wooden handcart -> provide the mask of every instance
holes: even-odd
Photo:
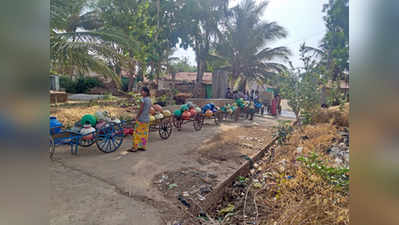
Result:
[[[183,117],[179,117],[173,116],[173,125],[179,130],[177,131],[181,131],[183,124],[191,123],[192,121],[194,129],[196,131],[197,131],[201,130],[203,126],[203,119],[202,114],[199,113],[194,116],[195,117],[190,117],[190,119],[183,119]]]
[[[149,132],[158,132],[160,137],[165,140],[169,138],[171,136],[173,128],[172,122],[173,118],[172,116],[168,116],[161,119],[157,119],[154,121],[150,122]],[[122,126],[123,128],[127,128],[134,129],[135,127],[136,120],[127,120],[129,121],[124,121],[122,122]]]
[[[122,145],[123,141],[123,132],[122,127],[120,123],[115,123],[111,122],[109,123],[105,123],[102,127],[91,133],[85,134],[84,135],[76,131],[70,130],[63,127],[54,127],[50,129],[49,140],[49,156],[52,160],[55,150],[56,146],[61,145],[70,145],[72,154],[77,155],[79,146],[84,147],[88,147],[96,143],[98,150],[99,150],[105,153],[110,153],[115,151]],[[57,128],[61,131],[56,132]]]
[[[239,107],[232,113],[231,113],[220,111],[220,113],[219,117],[221,118],[220,121],[229,120],[233,121],[235,122],[239,120],[241,112],[241,109]]]
[[[206,116],[205,114],[201,114],[202,118],[202,121],[204,124],[205,120],[213,120],[216,125],[218,125],[222,122],[223,118],[223,111],[222,113],[219,109],[219,111],[213,112],[212,116]]]

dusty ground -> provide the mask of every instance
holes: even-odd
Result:
[[[237,169],[246,160],[241,156],[254,154],[272,139],[272,127],[278,124],[276,120],[270,117],[256,117],[253,122],[240,120],[238,123],[226,122],[219,126],[214,125],[210,120],[199,133],[194,131],[192,124],[186,124],[180,132],[174,129],[171,137],[165,141],[161,139],[157,133],[150,133],[149,150],[145,152],[131,153],[123,151],[131,146],[131,137],[126,138],[121,148],[113,153],[105,154],[97,150],[95,145],[89,148],[79,148],[79,156],[72,156],[69,152],[67,147],[57,147],[55,157],[55,161],[51,163],[52,205],[50,212],[51,216],[51,224],[67,225],[72,224],[76,225],[85,224],[101,225],[118,224],[174,224],[174,219],[185,215],[179,215],[178,207],[182,207],[176,197],[186,192],[194,191],[202,188],[199,193],[204,195],[208,192],[203,185],[207,184],[209,189]],[[167,174],[169,181],[158,182],[163,175]],[[180,177],[175,175],[184,172]]]

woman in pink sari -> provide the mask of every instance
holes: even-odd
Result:
[[[276,116],[281,113],[281,109],[280,105],[281,103],[281,99],[279,95],[277,94],[276,94],[272,101],[272,105],[271,112],[272,116]]]

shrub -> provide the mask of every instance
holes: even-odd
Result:
[[[72,93],[87,93],[91,88],[98,87],[103,87],[103,86],[102,82],[98,79],[93,77],[85,77],[81,76],[76,79],[75,81],[73,80],[69,77],[65,76],[61,76],[60,79],[60,84],[61,88],[64,88],[67,92]]]
[[[277,121],[279,122],[279,126],[275,127],[277,129],[275,135],[274,133],[273,137],[277,137],[277,140],[280,145],[284,144],[287,140],[288,136],[292,133],[293,129],[294,128],[290,125],[290,121]]]
[[[75,87],[75,83],[70,77],[66,76],[61,76],[59,81],[60,83],[60,87],[65,89],[66,92],[72,93],[76,93]]]
[[[340,168],[328,167],[326,162],[323,162],[320,158],[318,154],[313,152],[310,156],[302,156],[297,158],[297,160],[303,162],[306,168],[307,168],[311,171],[318,174],[324,179],[331,184],[335,185],[337,187],[342,188],[342,190],[348,190],[349,186],[349,169],[347,168]]]

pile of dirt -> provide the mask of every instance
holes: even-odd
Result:
[[[214,211],[211,216],[223,221],[227,224],[349,224],[349,195],[348,186],[349,176],[348,172],[349,164],[347,152],[349,152],[349,139],[347,127],[338,127],[332,123],[321,123],[300,128],[296,128],[284,145],[273,145],[264,158],[254,164],[248,177],[238,177],[233,185],[229,187],[223,199]],[[337,163],[337,158],[343,161]]]
[[[349,127],[349,115],[350,107],[348,102],[347,104],[345,104],[341,110],[339,106],[331,107],[327,109],[322,109],[312,118],[312,122],[316,124],[319,123],[328,123],[332,122],[335,125],[343,127]]]

